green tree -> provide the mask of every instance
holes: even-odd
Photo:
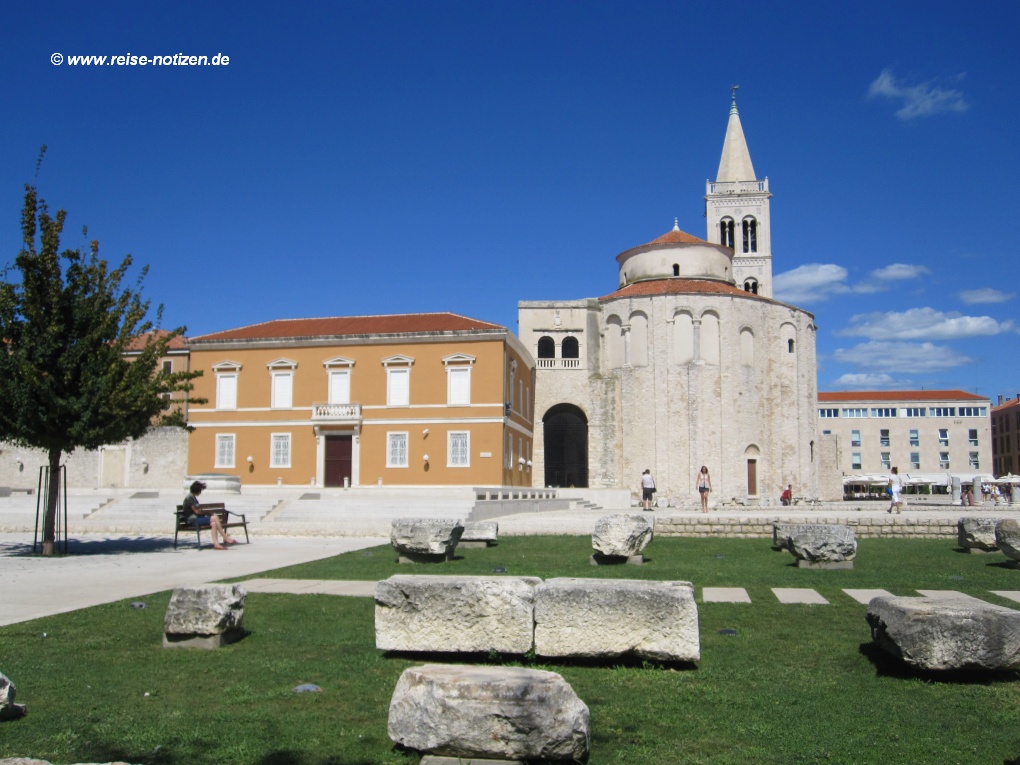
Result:
[[[159,372],[159,363],[172,340],[186,332],[183,326],[166,333],[152,331],[161,321],[162,305],[156,310],[154,322],[149,320],[150,301],[142,299],[141,290],[147,267],[142,268],[133,288],[121,287],[133,262],[130,254],[113,270],[99,255],[98,242],[91,240],[87,254],[77,249],[60,250],[60,239],[67,213],[61,209],[53,218],[33,185],[27,185],[22,213],[23,248],[0,276],[0,340],[6,352],[0,352],[0,439],[47,452],[50,475],[43,536],[43,555],[53,554],[58,494],[57,473],[62,457],[79,448],[90,449],[140,436],[170,409],[171,403],[163,394],[192,389],[191,382],[200,372]],[[143,348],[128,361],[123,352],[133,344]]]

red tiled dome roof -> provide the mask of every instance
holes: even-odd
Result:
[[[715,294],[759,300],[770,300],[762,296],[748,292],[731,284],[709,279],[697,279],[667,278],[634,282],[608,295],[598,298],[602,301],[625,297],[636,297],[677,294]]]

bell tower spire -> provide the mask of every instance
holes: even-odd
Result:
[[[752,293],[772,297],[772,264],[770,240],[770,221],[768,179],[758,180],[754,171],[736,103],[736,92],[739,86],[734,84],[731,89],[731,105],[716,181],[707,181],[706,198],[707,238],[710,242],[722,244],[734,250],[733,273],[737,285]]]

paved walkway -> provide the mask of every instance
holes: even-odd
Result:
[[[343,537],[260,537],[250,545],[242,543],[222,552],[206,547],[198,550],[193,543],[182,544],[175,551],[172,537],[117,537],[97,536],[69,540],[69,555],[46,558],[31,555],[32,534],[0,534],[0,625],[11,624],[133,597],[139,597],[189,584],[198,584],[260,573],[385,543],[387,539]]]

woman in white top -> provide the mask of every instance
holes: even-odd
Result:
[[[897,467],[892,467],[892,474],[889,480],[889,486],[891,490],[891,505],[887,512],[892,513],[901,514],[902,501],[901,496],[903,485],[902,478],[899,476]]]
[[[697,476],[697,481],[696,486],[701,498],[701,510],[704,514],[708,512],[708,495],[712,488],[709,472],[707,466],[703,466]]]

